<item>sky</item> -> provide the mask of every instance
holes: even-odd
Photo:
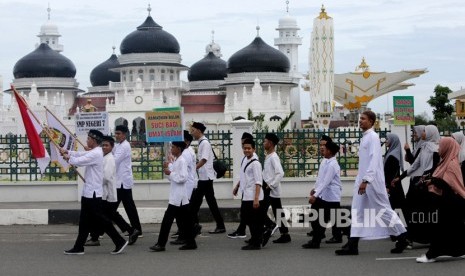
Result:
[[[286,15],[286,0],[237,0],[233,1],[191,0],[148,1],[96,0],[0,0],[0,74],[3,78],[3,89],[7,89],[13,78],[13,67],[18,60],[35,49],[41,25],[47,21],[47,6],[51,6],[51,21],[57,25],[61,35],[60,42],[64,47],[63,55],[73,61],[77,70],[76,78],[83,90],[90,86],[89,76],[92,69],[110,57],[115,45],[118,56],[121,41],[146,19],[148,3],[152,7],[151,15],[162,28],[176,37],[180,45],[183,65],[190,66],[204,57],[205,47],[212,39],[212,30],[214,30],[214,39],[221,47],[224,60],[253,41],[256,35],[256,26],[260,25],[260,37],[272,47],[277,34],[278,20]],[[309,49],[311,33],[314,18],[319,15],[322,3],[334,21],[335,35],[335,73],[353,72],[364,56],[371,70],[391,72],[427,68],[429,73],[408,81],[416,85],[405,90],[390,93],[372,101],[368,106],[378,113],[392,110],[392,96],[410,95],[415,97],[415,114],[425,113],[432,118],[432,109],[426,102],[433,93],[435,85],[448,86],[453,92],[465,87],[465,0],[412,0],[408,1],[390,0],[351,1],[347,0],[317,1],[303,0],[288,0],[289,14],[297,20],[303,42],[299,49],[299,70],[303,75],[309,71]],[[302,91],[301,98],[302,119],[308,118],[310,111],[310,95]]]

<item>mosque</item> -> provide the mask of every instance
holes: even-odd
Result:
[[[40,27],[39,40],[35,50],[18,60],[13,69],[15,88],[27,97],[31,109],[38,113],[44,113],[44,105],[72,129],[74,128],[74,114],[87,111],[108,111],[111,131],[118,124],[126,124],[133,134],[145,134],[145,113],[156,108],[181,106],[184,110],[184,121],[203,121],[210,130],[228,130],[232,121],[247,118],[248,110],[252,110],[254,115],[263,114],[266,126],[275,130],[283,119],[291,118],[285,129],[301,128],[300,93],[304,75],[298,72],[299,48],[302,42],[296,20],[287,13],[278,21],[278,36],[274,41],[275,48],[266,43],[260,36],[259,26],[256,36],[250,38],[251,43],[233,54],[227,61],[222,59],[221,48],[214,40],[207,44],[204,57],[190,66],[181,63],[181,48],[176,38],[152,18],[150,4],[146,19],[123,39],[119,47],[120,55],[115,54],[115,46],[109,58],[96,66],[90,74],[91,87],[84,91],[79,88],[79,84],[75,78],[76,70],[74,63],[62,54],[64,47],[60,44],[58,27],[50,19],[50,8],[48,8],[48,21]],[[338,98],[353,99],[350,106],[360,107],[360,101],[347,93],[341,98],[337,84],[341,82],[334,73],[334,45],[332,20],[323,8],[315,20],[311,43],[308,81],[304,86],[311,92],[314,127],[327,128],[334,110],[335,102]],[[11,89],[0,89],[0,120],[2,124],[2,134],[13,133],[23,133],[22,124],[17,124],[18,112],[14,97],[10,106],[3,106],[3,93],[11,93]],[[188,81],[182,80],[179,75],[186,70]],[[394,80],[394,85],[408,78]],[[409,77],[415,77],[427,71],[425,70]],[[362,100],[365,104],[368,100],[365,96]]]

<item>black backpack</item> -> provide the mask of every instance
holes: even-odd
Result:
[[[224,161],[218,159],[215,152],[214,151],[212,147],[212,151],[214,155],[213,167],[216,173],[217,180],[219,178],[225,177],[224,176],[227,170],[227,167]],[[199,146],[202,141],[206,140],[208,139],[204,139],[199,142]]]

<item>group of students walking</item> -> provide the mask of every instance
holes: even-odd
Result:
[[[389,237],[396,242],[391,254],[401,253],[415,242],[429,245],[429,251],[416,262],[434,262],[438,256],[446,255],[455,257],[465,255],[464,217],[465,195],[464,179],[465,137],[460,131],[449,137],[441,137],[436,126],[415,126],[413,133],[414,149],[405,143],[405,160],[412,165],[404,171],[402,147],[398,135],[391,133],[386,136],[386,155],[382,156],[381,142],[373,127],[377,117],[371,110],[361,113],[359,125],[363,133],[360,143],[358,172],[354,185],[351,209],[350,227],[340,227],[340,218],[332,216],[340,208],[341,192],[340,168],[336,156],[341,148],[326,135],[320,136],[320,152],[323,157],[315,184],[309,195],[310,207],[323,218],[312,220],[311,240],[301,246],[307,249],[318,249],[325,236],[327,223],[332,222],[332,236],[326,243],[342,243],[343,234],[348,236],[348,242],[335,255],[358,255],[359,239],[377,239]],[[74,246],[64,254],[84,254],[84,245],[99,245],[98,236],[106,232],[116,245],[112,254],[120,254],[128,244],[134,244],[142,232],[131,190],[133,184],[131,163],[130,146],[126,139],[128,129],[124,126],[117,126],[115,133],[117,144],[113,149],[114,140],[93,129],[89,132],[86,151],[78,152],[62,150],[62,155],[72,165],[86,167],[84,188],[82,194],[79,233]],[[171,159],[164,163],[164,171],[170,182],[169,199],[157,241],[149,250],[157,252],[165,251],[172,223],[176,219],[178,230],[171,244],[180,245],[179,250],[192,250],[198,248],[194,238],[201,232],[198,215],[204,196],[216,222],[216,228],[208,233],[215,234],[225,233],[226,229],[214,195],[213,180],[216,176],[213,166],[214,153],[209,141],[204,135],[206,128],[202,123],[193,122],[190,132],[184,131],[184,142],[171,142]],[[273,133],[266,133],[263,143],[266,154],[263,167],[255,152],[255,142],[251,134],[244,133],[241,140],[243,153],[238,181],[233,189],[233,194],[241,196],[240,223],[235,231],[229,234],[228,238],[245,238],[247,225],[252,236],[242,250],[258,250],[267,244],[271,236],[279,229],[281,236],[272,243],[291,243],[289,231],[282,219],[281,180],[285,174],[275,148],[280,139]],[[117,211],[118,205],[122,201],[131,223],[125,221]],[[408,193],[404,193],[401,180],[407,176],[411,178]],[[130,237],[127,242],[114,228],[113,222]],[[199,143],[197,156],[190,145],[194,138]],[[405,220],[406,226],[394,210],[401,210]],[[267,213],[271,205],[275,220],[270,219]],[[90,233],[91,239],[85,242]]]

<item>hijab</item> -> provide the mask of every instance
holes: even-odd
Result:
[[[437,152],[440,138],[440,135],[438,130],[436,126],[432,125],[427,125],[425,128],[425,137],[424,141],[421,145],[421,149],[423,150],[424,149],[428,150],[432,152]]]
[[[421,149],[419,154],[412,165],[408,170],[408,175],[412,177],[419,176],[423,176],[424,172],[432,168],[433,164],[433,156],[435,152],[438,152],[438,145],[440,138],[439,132],[436,126],[432,125],[425,126],[425,139],[421,145]]]
[[[459,157],[459,163],[462,163],[465,159],[465,135],[461,132],[456,132],[451,135],[460,146]]]
[[[414,150],[412,151],[412,155],[415,156],[423,143],[424,143],[424,140],[422,140],[422,134],[425,130],[425,125],[417,125],[413,127],[415,133],[418,138],[418,140],[416,141],[414,141]]]
[[[441,161],[432,176],[444,180],[451,188],[455,192],[461,196],[465,198],[465,189],[463,181],[461,169],[458,160],[458,156],[460,149],[460,145],[451,137],[445,137],[440,139],[439,148],[439,152],[441,159]]]
[[[402,152],[401,143],[399,138],[397,134],[392,133],[388,133],[387,135],[387,139],[389,142],[389,148],[386,153],[384,159],[384,164],[386,164],[386,162],[389,156],[393,156],[397,159],[399,163],[400,169],[402,171],[404,170],[403,163]]]

